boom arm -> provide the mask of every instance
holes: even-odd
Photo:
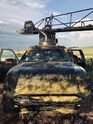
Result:
[[[46,17],[37,22],[38,23],[33,24],[33,23],[34,22],[30,21],[25,22],[24,28],[18,31],[21,34],[39,34],[40,42],[41,45],[43,43],[41,42],[45,42],[44,44],[48,43],[50,46],[50,44],[52,45],[56,45],[55,33],[59,32],[63,32],[80,31],[88,31],[93,30],[93,8],[88,8],[90,9],[87,9],[71,12],[63,14],[57,15],[52,15],[48,17]],[[76,20],[73,18],[78,17],[78,13],[80,15],[84,15],[79,19]],[[69,20],[68,22],[66,21]],[[43,41],[42,40],[43,38]]]
[[[91,16],[93,18],[93,8],[88,8],[90,9],[87,9],[76,11],[63,14],[57,15],[52,15],[48,17],[46,17],[37,22],[38,23],[33,24],[33,23],[34,22],[30,21],[25,22],[24,29],[21,29],[19,32],[19,33],[24,34],[38,34],[39,32],[40,31],[56,32],[65,32],[76,31],[80,31],[93,30],[93,19],[89,19],[90,17],[88,16]],[[76,15],[80,13],[81,15],[81,12],[83,16],[79,19],[77,21],[73,21],[74,19],[73,15],[74,16],[78,16]],[[70,22],[65,22],[64,18],[67,17],[69,21]],[[54,28],[57,27],[60,26],[60,28]],[[40,25],[42,27],[40,30]],[[68,15],[70,17],[68,18]]]

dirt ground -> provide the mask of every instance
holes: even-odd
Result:
[[[91,119],[87,119],[87,118],[82,116],[81,118],[79,115],[69,115],[65,116],[60,113],[46,112],[48,111],[44,112],[45,111],[41,112],[40,112],[36,115],[35,116],[30,118],[29,121],[25,120],[22,120],[17,117],[17,115],[13,115],[10,117],[9,113],[8,115],[4,115],[0,121],[0,124],[93,124],[93,120]]]
[[[3,113],[2,106],[2,105],[1,103],[0,110],[0,124],[93,124],[93,107],[86,108],[86,106],[85,104],[83,108],[81,108],[80,112],[81,110],[81,113],[77,113],[64,115],[64,114],[57,112],[50,111],[46,111],[32,112],[29,117],[28,115],[27,118],[22,120],[21,117],[20,119],[17,113],[11,113],[11,114],[9,113],[5,114],[7,113]],[[93,99],[90,100],[92,101],[85,103],[90,106],[93,105]]]

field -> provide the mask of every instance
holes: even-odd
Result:
[[[93,46],[89,46],[91,47],[86,47],[82,48],[83,51],[86,59],[89,58],[93,58]]]
[[[90,47],[84,47],[80,48],[83,50],[86,60],[88,58],[93,58],[93,46],[88,46]],[[18,50],[14,52],[16,53],[18,57],[22,56],[25,51]]]
[[[86,47],[82,48],[83,51],[85,56],[86,62],[86,69],[91,80],[92,79],[93,81],[93,46],[88,46],[90,47]]]

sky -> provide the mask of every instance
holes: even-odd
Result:
[[[0,48],[6,48],[6,47],[18,50],[25,49],[30,46],[33,45],[38,44],[39,38],[38,40],[38,36],[25,36],[21,35],[16,32],[17,30],[22,28],[24,24],[24,22],[28,20],[33,20],[31,21],[36,22],[41,19],[52,14],[58,14],[80,10],[84,9],[91,8],[93,7],[93,0],[0,0]],[[78,46],[80,47],[93,46],[93,31],[89,31],[91,32],[73,32],[63,33],[59,33],[56,35],[59,41],[59,45],[63,45],[69,47]],[[74,16],[75,20],[81,19],[80,18],[84,15],[82,14],[81,14],[77,16]],[[93,19],[93,14],[88,18]],[[68,20],[68,16],[66,19]]]

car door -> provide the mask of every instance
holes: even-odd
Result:
[[[68,50],[72,56],[75,61],[75,63],[76,63],[81,66],[85,68],[85,57],[83,51],[80,49],[74,48],[70,49],[72,48],[68,49]]]
[[[5,78],[6,74],[10,68],[11,68],[17,64],[18,60],[18,58],[15,53],[12,49],[1,49],[0,54],[0,82],[3,82]]]

